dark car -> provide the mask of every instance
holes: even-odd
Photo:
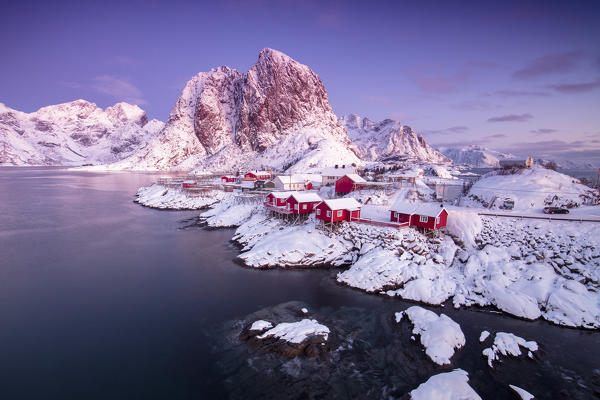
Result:
[[[545,207],[542,211],[546,214],[568,214],[569,212],[569,210],[564,208],[554,207]]]

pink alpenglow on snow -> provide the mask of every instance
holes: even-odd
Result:
[[[481,400],[481,398],[468,384],[468,373],[461,369],[456,369],[450,372],[438,374],[431,377],[414,390],[410,392],[411,400]]]
[[[425,347],[425,352],[430,359],[439,365],[450,364],[450,358],[454,355],[454,350],[465,346],[465,338],[463,333],[458,324],[444,314],[438,315],[431,311],[418,306],[413,306],[404,311],[395,314],[396,320],[399,323],[405,314],[412,323],[414,327],[412,333],[420,335],[421,344]]]

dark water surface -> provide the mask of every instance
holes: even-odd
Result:
[[[560,328],[542,321],[528,322],[481,310],[455,310],[448,306],[430,308],[437,312],[445,312],[461,325],[468,344],[454,356],[452,366],[438,367],[428,360],[417,343],[411,342],[408,324],[395,325],[392,314],[413,304],[398,300],[369,295],[335,284],[335,270],[250,270],[234,262],[239,250],[229,242],[234,230],[183,229],[198,212],[156,211],[131,202],[137,188],[153,181],[156,175],[141,173],[83,173],[57,169],[1,168],[0,173],[0,399],[135,399],[156,398],[173,399],[278,397],[278,385],[299,384],[300,396],[310,397],[313,390],[328,398],[358,397],[352,381],[375,390],[364,397],[400,396],[434,374],[460,367],[469,372],[472,385],[483,398],[516,398],[505,386],[511,382],[543,398],[593,398],[600,385],[593,370],[600,368],[600,335],[595,332]],[[356,331],[354,348],[338,353],[338,364],[299,360],[295,367],[312,373],[307,375],[285,373],[275,367],[287,361],[276,356],[255,354],[243,343],[235,342],[236,322],[255,312],[290,301],[305,302],[313,316],[344,332]],[[506,359],[492,370],[486,364],[478,338],[482,329],[511,332],[541,344],[535,359]],[[336,374],[348,360],[352,361],[353,375],[344,380]],[[270,365],[270,372],[250,367],[250,358]],[[319,371],[327,372],[332,379],[318,381]],[[293,397],[289,391],[281,390],[285,397]]]

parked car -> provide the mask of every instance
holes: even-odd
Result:
[[[569,212],[569,210],[564,208],[556,207],[545,207],[542,211],[546,214],[568,214]]]

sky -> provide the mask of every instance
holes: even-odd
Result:
[[[263,47],[275,48],[309,67],[322,78],[336,115],[353,113],[376,120],[394,118],[422,133],[430,144],[442,148],[475,144],[521,156],[600,162],[600,1],[334,1],[330,0],[276,1],[261,0],[239,1],[25,1],[5,3],[0,18],[0,103],[28,113],[41,107],[82,98],[104,107],[123,100],[141,106],[151,118],[165,120],[187,80],[197,73],[224,65],[246,72],[251,67]]]

